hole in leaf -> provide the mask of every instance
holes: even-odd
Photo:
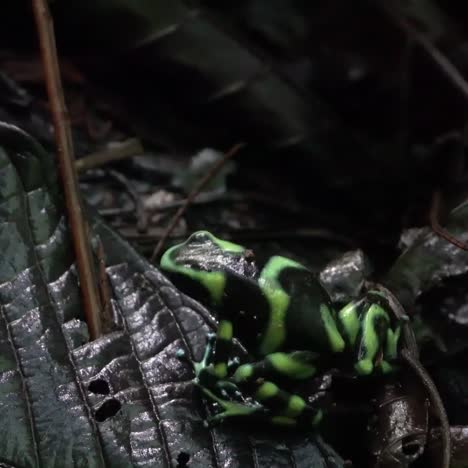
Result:
[[[110,389],[108,383],[103,379],[98,379],[91,381],[89,385],[88,386],[88,390],[93,393],[98,394],[107,395],[110,393]]]
[[[95,413],[95,418],[98,422],[102,422],[109,418],[113,417],[121,408],[121,403],[116,399],[112,398],[105,401]]]
[[[415,459],[421,454],[424,449],[424,445],[421,444],[421,441],[416,438],[409,436],[402,438],[402,451],[405,456],[410,459]]]
[[[178,463],[177,468],[183,468],[187,467],[187,465],[190,459],[190,455],[188,453],[184,452],[180,452],[178,456],[177,457],[177,461]]]

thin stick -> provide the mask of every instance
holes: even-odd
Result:
[[[447,230],[440,225],[439,220],[440,209],[441,201],[441,192],[438,190],[436,190],[433,195],[432,203],[430,213],[430,222],[432,230],[439,236],[460,249],[468,252],[468,244],[458,239],[447,231]]]
[[[441,51],[437,48],[423,35],[415,31],[410,25],[405,22],[403,26],[406,30],[431,58],[434,62],[451,82],[464,96],[468,101],[468,84],[464,77],[458,70],[446,57]]]
[[[83,214],[76,174],[74,168],[74,153],[68,114],[66,108],[60,76],[52,19],[47,4],[47,0],[32,0],[39,40],[47,90],[54,124],[57,152],[67,211],[76,258],[85,315],[91,341],[101,336],[101,319],[100,314],[101,306],[98,294],[96,277],[92,260],[87,223]]]
[[[120,160],[134,156],[143,153],[144,150],[139,139],[135,138],[131,138],[127,140],[100,151],[88,155],[76,161],[75,164],[76,170],[80,172],[107,164],[111,162]]]
[[[245,145],[244,143],[238,143],[232,147],[229,151],[226,152],[222,159],[217,162],[200,181],[188,196],[185,202],[178,210],[175,214],[166,230],[156,246],[151,257],[151,262],[155,261],[163,247],[167,239],[172,232],[178,222],[192,202],[214,176],[221,170],[224,165],[240,151]]]
[[[111,299],[112,295],[106,268],[106,263],[104,247],[100,238],[99,237],[97,250],[99,278],[102,307],[102,327],[105,332],[110,332],[112,329],[113,320],[112,319],[112,306]]]

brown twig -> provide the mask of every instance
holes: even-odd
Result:
[[[101,166],[109,163],[110,162],[116,161],[140,154],[144,151],[140,140],[136,138],[131,138],[106,149],[88,155],[74,162],[77,171],[83,171]]]
[[[444,239],[450,243],[463,250],[468,251],[468,244],[458,239],[454,236],[450,234],[447,230],[440,225],[439,220],[441,201],[442,196],[440,190],[436,190],[433,195],[430,213],[430,222],[432,230],[439,236]]]
[[[244,143],[238,143],[225,153],[222,159],[215,163],[213,166],[194,188],[188,196],[185,202],[178,210],[175,214],[160,240],[159,241],[154,250],[150,260],[154,262],[162,249],[166,241],[178,222],[192,202],[214,176],[221,170],[224,165],[240,151],[245,145]]]
[[[101,240],[99,237],[97,251],[100,289],[99,287],[101,297],[102,307],[102,318],[103,330],[109,333],[112,329],[113,321],[112,317],[111,290],[107,274],[106,267],[105,251]]]
[[[32,3],[36,22],[47,89],[54,125],[59,167],[64,193],[67,211],[75,253],[85,314],[91,341],[101,336],[101,326],[100,313],[101,305],[99,299],[96,279],[89,241],[88,226],[83,213],[76,175],[74,167],[74,153],[68,114],[66,108],[60,75],[52,20],[46,0],[33,0]]]
[[[393,10],[393,2],[387,2],[383,0],[378,0],[377,3],[380,8],[390,17],[392,21],[420,46],[450,81],[463,95],[468,101],[468,83],[463,76],[451,62],[447,58],[425,35],[420,33],[407,21]]]
[[[441,468],[450,468],[451,450],[451,443],[450,426],[446,411],[436,386],[431,378],[418,359],[412,355],[411,351],[404,349],[401,352],[401,356],[406,363],[418,377],[421,381],[428,394],[431,403],[439,418],[441,427],[441,435],[443,448],[442,455],[442,461]]]
[[[137,231],[142,234],[146,232],[148,228],[148,216],[141,196],[139,195],[125,176],[119,172],[114,170],[109,170],[108,174],[123,187],[133,201],[134,203],[134,207],[133,211],[136,213],[137,223]]]
[[[439,49],[434,46],[425,36],[415,31],[410,25],[405,22],[404,26],[407,32],[412,35],[415,40],[425,51],[429,55],[433,61],[451,82],[464,96],[468,101],[468,84],[464,77]]]

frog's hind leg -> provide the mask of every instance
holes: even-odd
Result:
[[[269,354],[259,362],[240,365],[231,377],[225,379],[221,378],[210,389],[199,381],[198,383],[204,393],[221,407],[222,411],[207,420],[211,425],[231,417],[253,416],[257,419],[274,425],[287,426],[293,426],[298,425],[308,427],[316,426],[322,418],[322,411],[304,400],[301,396],[290,393],[279,388],[274,382],[282,381],[285,377],[294,380],[308,380],[316,374],[316,364],[317,354],[302,350],[288,353],[280,352]]]
[[[206,368],[210,365],[212,358],[215,343],[216,339],[216,335],[210,332],[207,336],[207,343],[203,355],[202,359],[198,362],[194,362],[193,365],[196,376],[198,376],[201,370]]]
[[[292,394],[279,389],[274,383],[266,381],[259,384],[253,397],[243,403],[227,400],[220,398],[208,389],[203,387],[201,389],[210,399],[218,404],[222,409],[222,411],[206,419],[207,425],[214,425],[223,421],[228,418],[252,416],[256,419],[277,426],[295,426],[314,427],[318,425],[322,418],[322,413],[321,409],[311,406],[303,398],[298,395]]]
[[[265,407],[269,409],[271,422],[276,425],[301,425],[316,427],[322,419],[322,410],[309,404],[299,395],[290,393],[280,389],[277,385],[269,381],[265,381],[258,384],[258,387],[253,396],[253,398]]]

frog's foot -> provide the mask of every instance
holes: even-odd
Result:
[[[186,351],[184,349],[180,348],[176,350],[176,357],[181,361],[192,364],[192,362],[188,356]]]
[[[212,363],[213,356],[216,340],[216,335],[212,333],[207,335],[207,344],[202,359],[198,362],[191,359],[184,350],[180,349],[176,352],[177,358],[191,365],[195,374],[194,381],[197,385],[214,389],[217,383],[220,379],[218,372],[217,366]]]
[[[254,401],[241,403],[230,401],[219,397],[214,393],[205,387],[201,387],[201,389],[206,396],[212,401],[216,403],[223,410],[209,417],[205,420],[205,424],[209,427],[219,424],[228,418],[243,417],[248,417],[257,413],[261,413],[265,412],[265,408],[261,405]]]
[[[203,369],[207,369],[210,365],[212,360],[216,339],[216,335],[210,332],[207,336],[207,342],[205,350],[201,361],[197,362],[193,362],[194,371],[197,379],[203,370]]]
[[[257,400],[250,398],[244,399],[243,403],[222,399],[206,388],[202,388],[203,393],[212,401],[216,403],[222,410],[214,415],[207,418],[204,422],[207,427],[211,427],[221,423],[229,418],[243,418],[247,417],[257,421],[275,426],[286,427],[292,427],[297,426],[311,428],[315,428],[321,421],[323,414],[321,409],[313,408],[307,405],[307,409],[297,412],[297,408],[294,408],[294,402],[289,408],[281,410],[279,408],[273,409],[260,404]],[[293,395],[293,399],[299,397]]]
[[[245,400],[244,395],[237,385],[233,382],[229,380],[220,380],[215,383],[216,393],[224,399],[234,401],[244,402]]]
[[[229,400],[244,401],[243,394],[236,383],[229,377],[222,377],[223,374],[216,373],[217,365],[211,365],[206,368],[206,372],[214,373],[216,378],[218,379],[215,384],[216,393],[224,398]],[[236,357],[227,363],[227,375],[231,376],[240,365],[240,361],[238,357]]]
[[[200,368],[208,367],[213,355],[215,341],[216,339],[216,335],[212,333],[207,335],[207,343],[202,360],[198,362],[192,361],[185,350],[180,348],[176,352],[176,357],[182,361],[190,363],[193,367],[196,374]]]
[[[229,360],[227,366],[228,371],[228,375],[231,375],[240,367],[241,363],[240,358],[236,356],[235,357]]]

